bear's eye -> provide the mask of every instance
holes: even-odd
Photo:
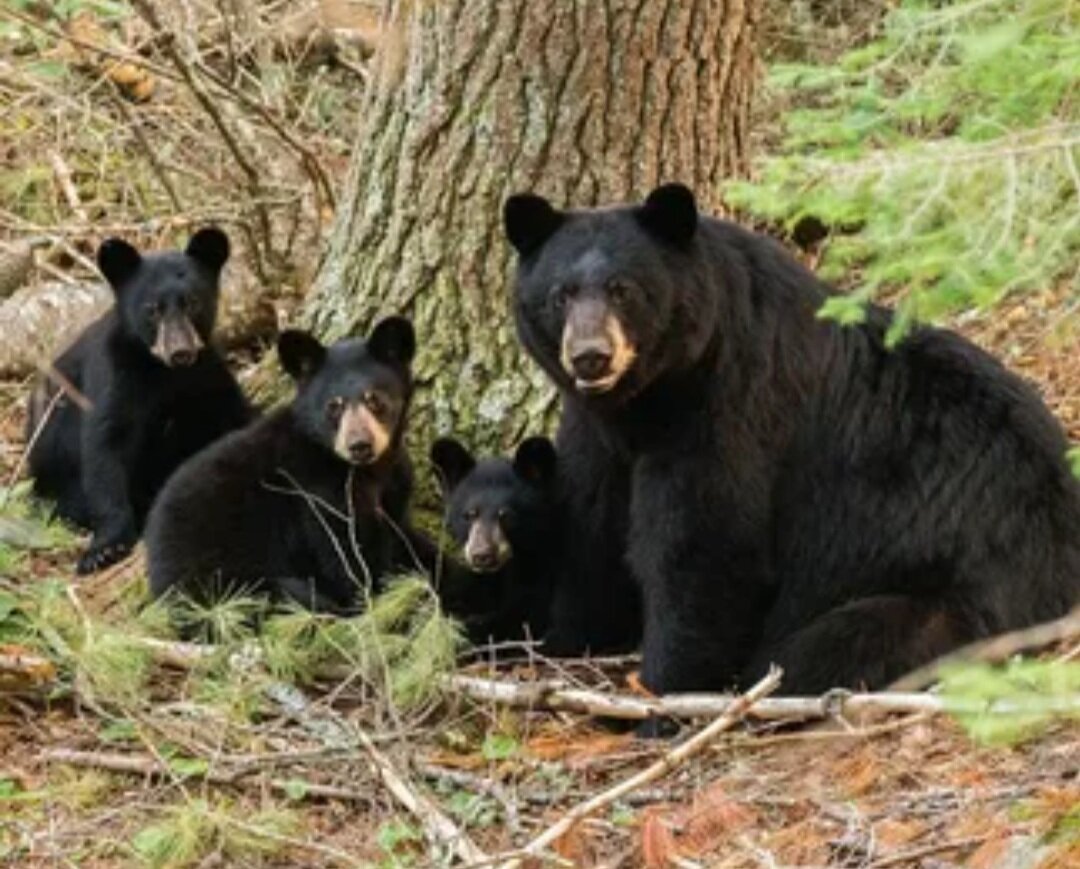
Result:
[[[181,300],[181,307],[184,312],[190,315],[194,315],[199,311],[200,305],[199,300],[193,296],[184,296]]]
[[[147,317],[151,320],[156,320],[160,319],[164,312],[164,304],[160,302],[151,302],[144,305],[144,310]]]
[[[568,284],[559,284],[552,289],[551,296],[551,302],[554,308],[560,311],[565,308],[568,301],[574,295],[576,288]]]
[[[385,403],[381,397],[375,392],[369,391],[364,393],[362,399],[365,405],[376,415],[381,414],[385,408]]]
[[[473,521],[478,517],[479,513],[478,509],[474,507],[470,507],[465,510],[463,514],[464,518],[468,521]]]
[[[607,292],[612,301],[617,302],[623,302],[630,294],[630,286],[624,281],[617,279],[612,279],[607,286]]]
[[[504,521],[509,518],[510,514],[510,510],[504,507],[497,510],[497,520]]]
[[[343,398],[339,397],[334,397],[329,400],[326,407],[326,413],[328,418],[334,422],[340,420],[345,408],[345,402]]]

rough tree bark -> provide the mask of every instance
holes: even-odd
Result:
[[[326,338],[365,333],[380,316],[398,312],[412,315],[419,335],[418,395],[411,422],[413,444],[424,449],[435,433],[454,432],[479,449],[499,449],[551,423],[554,394],[537,369],[520,354],[508,314],[509,252],[501,234],[501,204],[512,191],[533,190],[560,204],[580,206],[636,199],[661,181],[680,180],[693,186],[706,207],[717,207],[720,182],[746,167],[748,112],[755,77],[754,28],[762,0],[389,0],[349,177],[308,307],[309,322]]]

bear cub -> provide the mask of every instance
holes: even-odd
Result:
[[[416,348],[412,324],[402,317],[381,320],[367,341],[347,338],[327,348],[307,332],[282,332],[277,345],[282,365],[298,386],[291,404],[226,437],[184,465],[165,486],[148,520],[147,539],[150,589],[155,598],[173,589],[205,604],[235,594],[256,594],[277,601],[293,601],[316,611],[349,614],[362,607],[364,590],[378,591],[388,574],[415,567],[405,520],[413,477],[402,440],[413,384],[410,366]]]
[[[498,457],[478,460],[459,442],[451,438],[440,438],[431,447],[431,460],[438,471],[446,503],[447,531],[461,550],[466,570],[450,570],[442,589],[443,602],[450,614],[464,621],[472,643],[494,642],[542,637],[547,628],[559,547],[555,497],[557,460],[554,444],[546,437],[530,437],[520,444],[512,460]]]
[[[79,574],[96,571],[124,558],[136,543],[153,500],[169,475],[186,459],[222,435],[247,423],[253,414],[232,374],[211,344],[218,302],[220,273],[229,255],[229,238],[215,227],[198,230],[184,250],[143,254],[121,239],[104,240],[97,253],[98,266],[115,294],[115,306],[88,327],[53,363],[55,375],[40,382],[31,398],[27,424],[30,472],[37,495],[56,501],[55,515],[93,532],[91,542],[77,564]]]

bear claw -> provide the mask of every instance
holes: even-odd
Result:
[[[97,572],[122,560],[134,550],[132,545],[128,543],[117,543],[91,547],[81,557],[77,565],[76,571],[79,576]]]

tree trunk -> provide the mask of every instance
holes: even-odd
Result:
[[[555,407],[553,391],[540,372],[520,353],[508,312],[509,250],[502,237],[501,207],[508,194],[530,189],[564,205],[583,206],[639,198],[661,181],[679,180],[693,186],[703,206],[717,208],[721,181],[746,169],[749,105],[755,77],[754,28],[761,0],[389,0],[351,170],[307,311],[311,324],[326,338],[365,333],[377,318],[396,312],[412,316],[418,332],[417,395],[411,420],[412,443],[423,451],[435,433],[454,433],[476,448],[501,451],[526,434],[548,429]]]

